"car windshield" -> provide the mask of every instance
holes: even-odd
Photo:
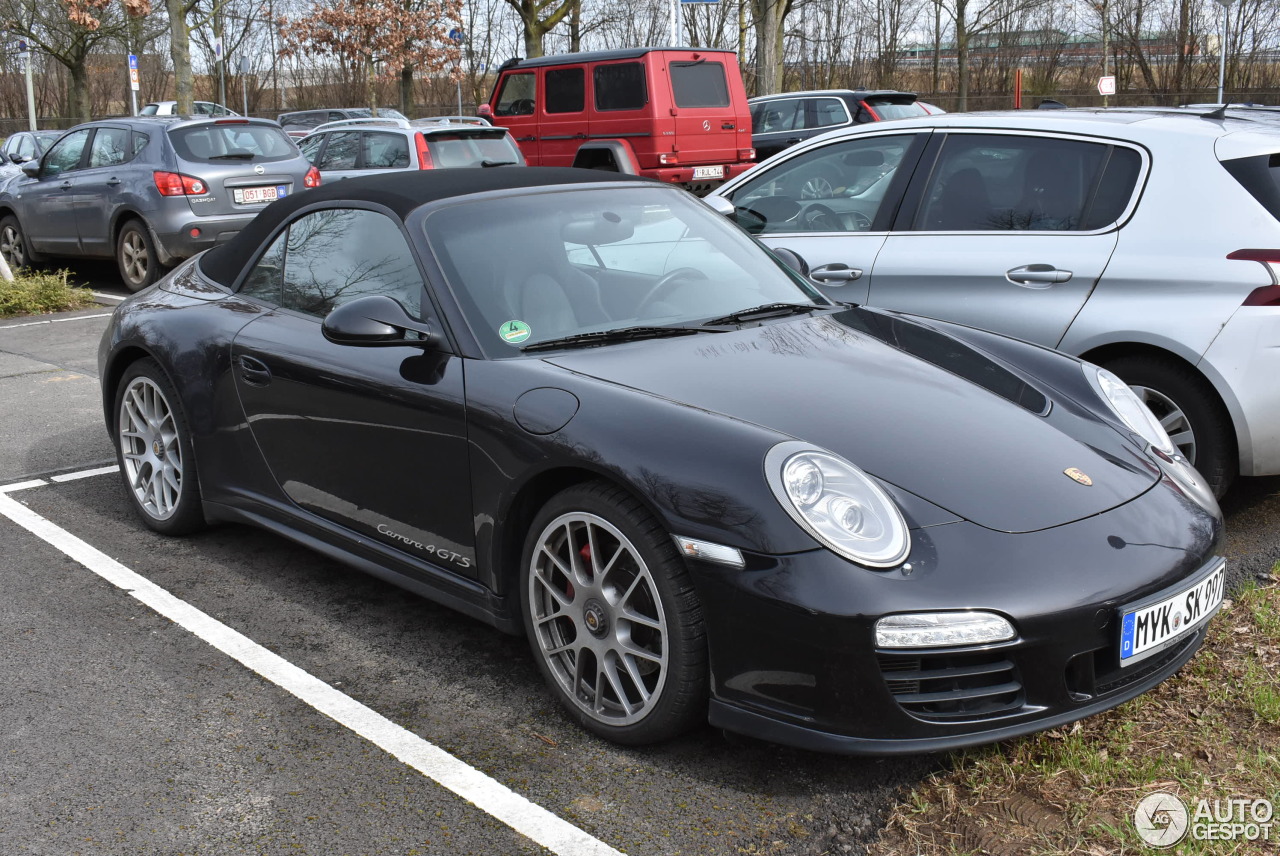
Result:
[[[297,148],[280,128],[272,125],[258,125],[240,121],[219,121],[173,129],[168,133],[176,152],[183,160],[204,162],[281,160],[299,156]]]
[[[827,301],[773,259],[748,236],[692,197],[666,188],[613,187],[606,190],[571,190],[461,202],[435,210],[424,220],[427,239],[475,335],[488,355],[499,357],[518,354],[520,348],[550,340],[640,326],[689,327],[751,308],[779,304],[827,305]]]
[[[147,104],[139,111],[139,115],[146,116],[157,115],[159,108],[159,104]]]
[[[50,144],[56,140],[62,135],[63,131],[36,131],[33,134],[39,144],[43,148],[47,148]]]

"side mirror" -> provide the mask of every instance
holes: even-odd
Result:
[[[477,115],[489,119],[494,115],[492,109],[488,103],[483,103],[477,106]]]
[[[40,170],[40,161],[32,160],[20,164],[20,169],[22,173],[28,177],[33,178],[38,177]]]
[[[398,302],[384,295],[370,295],[346,303],[332,310],[322,322],[322,332],[327,339],[336,344],[358,346],[412,346],[429,347],[439,342],[439,336],[428,324],[411,317]],[[419,333],[422,338],[410,339],[406,334],[411,331]]]
[[[773,255],[794,272],[807,279],[809,278],[810,269],[806,261],[799,254],[792,250],[780,247],[770,249]]]
[[[734,219],[736,209],[733,203],[727,198],[716,196],[703,196],[702,201],[715,212],[730,219]]]
[[[17,164],[22,164],[27,160],[26,156],[20,154],[15,152],[9,154],[9,159],[12,163]]]

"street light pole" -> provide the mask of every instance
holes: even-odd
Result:
[[[1218,104],[1224,104],[1224,91],[1225,65],[1228,42],[1228,11],[1233,0],[1217,0],[1223,8],[1219,50],[1220,56],[1217,95]]]

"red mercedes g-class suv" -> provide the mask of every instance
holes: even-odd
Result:
[[[480,106],[480,114],[509,129],[531,166],[570,166],[608,170],[641,175],[681,185],[695,192],[706,192],[753,166],[750,111],[734,51],[696,48],[637,48],[510,60],[502,66],[488,103]]]

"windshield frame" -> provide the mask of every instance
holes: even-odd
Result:
[[[755,253],[760,263],[772,266],[794,287],[794,292],[778,298],[798,303],[812,303],[817,310],[840,305],[823,294],[816,286],[788,267],[764,245],[740,228],[687,194],[681,188],[638,180],[634,182],[608,182],[505,189],[437,200],[421,206],[405,218],[406,226],[415,239],[423,241],[429,274],[445,317],[464,353],[473,352],[489,360],[516,359],[541,359],[552,350],[526,352],[495,340],[495,334],[469,294],[459,294],[462,288],[461,277],[442,248],[442,239],[430,230],[431,218],[451,209],[497,200],[539,198],[569,193],[596,192],[606,189],[614,193],[632,193],[638,190],[657,191],[677,200],[672,207],[688,204],[694,212],[705,208],[706,222],[747,253]],[[727,313],[715,312],[698,319],[641,322],[634,319],[615,320],[605,325],[586,326],[574,332],[621,329],[642,324],[649,326],[696,326],[699,322]],[[768,318],[743,322],[743,326],[797,319],[802,316],[792,315],[776,319]],[[738,310],[750,309],[761,302],[745,292],[742,305],[731,308]],[[617,347],[643,343],[638,342],[604,342],[600,346]]]

